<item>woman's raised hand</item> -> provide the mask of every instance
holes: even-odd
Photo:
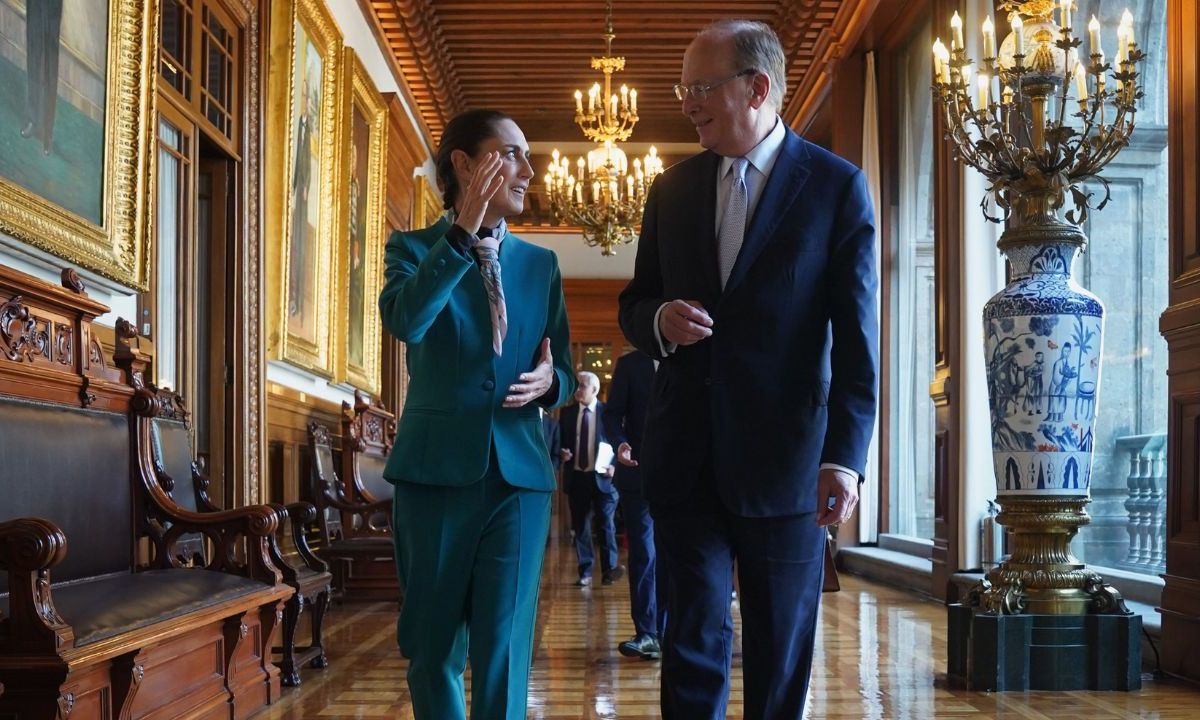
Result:
[[[499,173],[502,161],[500,152],[489,152],[480,162],[463,192],[461,206],[457,214],[456,223],[465,230],[473,234],[478,232],[489,203],[504,183],[504,178]]]

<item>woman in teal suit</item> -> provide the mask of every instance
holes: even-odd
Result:
[[[509,233],[504,219],[521,213],[532,172],[527,142],[518,126],[502,113],[480,109],[457,116],[446,126],[435,160],[448,214],[428,229],[393,233],[386,248],[386,281],[379,303],[384,327],[406,345],[411,383],[384,476],[396,486],[393,523],[398,569],[406,593],[398,625],[399,649],[409,661],[408,682],[417,720],[454,720],[466,717],[462,677],[468,658],[472,669],[472,720],[525,718],[539,579],[549,527],[553,477],[537,407],[557,407],[573,395],[575,381],[569,354],[568,326],[556,256]]]

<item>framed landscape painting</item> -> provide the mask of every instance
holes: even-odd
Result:
[[[158,2],[151,0],[0,0],[0,232],[134,289],[146,290],[149,280],[146,183],[151,174],[153,133],[148,130],[154,107],[155,65],[151,62]]]

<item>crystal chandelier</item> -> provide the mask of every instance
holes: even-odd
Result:
[[[633,161],[631,170],[626,155],[616,143],[628,140],[637,121],[637,91],[622,83],[618,93],[612,90],[613,73],[624,69],[625,58],[611,56],[611,47],[614,37],[610,0],[606,4],[605,56],[591,59],[591,68],[604,72],[603,87],[598,81],[589,89],[586,113],[581,90],[575,92],[575,121],[587,139],[598,144],[585,159],[581,157],[573,164],[555,148],[544,180],[551,210],[560,222],[580,226],[586,245],[600,247],[603,255],[614,255],[616,245],[632,243],[636,238],[635,226],[639,223],[649,186],[663,168],[655,147],[651,147],[647,155]]]

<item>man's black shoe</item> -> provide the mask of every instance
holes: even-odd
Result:
[[[619,653],[626,657],[637,657],[646,660],[655,660],[660,658],[661,652],[659,642],[654,636],[647,634],[638,634],[632,639],[621,643],[618,647]]]
[[[625,576],[625,568],[619,565],[603,573],[602,580],[602,585],[610,585]]]

